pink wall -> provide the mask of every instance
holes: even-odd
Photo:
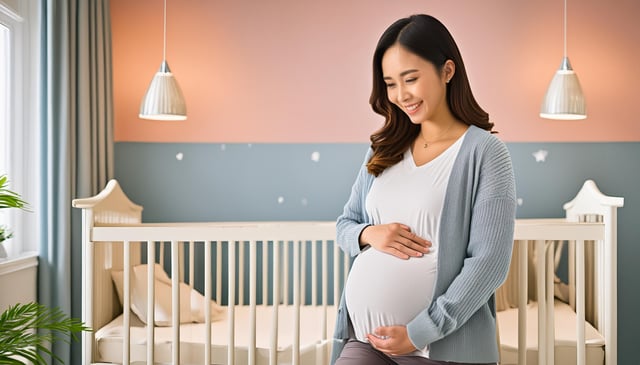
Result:
[[[462,52],[476,97],[489,113],[505,141],[640,141],[640,124],[635,111],[640,99],[637,89],[640,79],[637,63],[640,58],[640,28],[636,24],[640,4],[637,0],[568,1],[568,55],[581,81],[587,102],[588,119],[581,121],[548,121],[538,117],[539,106],[548,84],[562,57],[562,0],[521,1],[505,0],[406,0],[401,2],[384,0],[335,0],[313,1],[289,0],[255,1],[168,0],[167,60],[183,90],[187,102],[188,118],[187,122],[162,122],[141,120],[137,117],[140,101],[153,75],[162,60],[162,0],[111,0],[116,141],[181,142],[266,142],[283,143],[366,142],[370,133],[380,125],[381,120],[368,106],[371,55],[380,34],[393,20],[414,13],[428,13],[442,20],[454,35]]]

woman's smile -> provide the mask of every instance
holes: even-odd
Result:
[[[422,101],[420,102],[407,105],[404,107],[407,113],[407,114],[411,115],[416,113],[418,109],[422,104]]]

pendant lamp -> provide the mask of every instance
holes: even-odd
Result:
[[[563,57],[560,67],[556,72],[550,83],[540,109],[540,117],[548,119],[567,120],[578,120],[586,118],[586,109],[584,96],[577,76],[570,64],[567,54],[567,0],[564,0],[564,34]]]
[[[186,106],[182,92],[174,76],[170,70],[166,58],[166,0],[164,0],[164,8],[163,59],[159,69],[156,73],[151,82],[141,103],[139,117],[143,119],[174,121],[186,120]]]

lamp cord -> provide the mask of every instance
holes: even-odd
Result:
[[[563,49],[563,55],[566,59],[567,55],[567,0],[564,0],[564,10],[563,29],[564,35],[563,40],[564,38]]]
[[[164,0],[164,4],[163,21],[163,61],[166,61],[166,29],[167,27],[166,22],[167,24],[166,17],[166,0]]]

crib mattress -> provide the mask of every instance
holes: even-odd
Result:
[[[555,351],[554,356],[555,364],[576,364],[576,359],[576,332],[576,315],[569,305],[560,301],[556,301],[554,306],[555,336]],[[500,351],[501,365],[517,364],[518,356],[518,308],[497,312],[499,335],[501,346]],[[604,365],[604,350],[605,343],[604,338],[588,321],[585,325],[586,351],[586,365]],[[527,365],[538,365],[538,315],[537,303],[531,303],[527,308],[527,352],[526,357]]]
[[[336,316],[336,307],[328,307],[326,324],[321,323],[323,307],[313,306],[302,306],[300,310],[300,359],[302,364],[327,364],[330,352],[331,338]],[[123,314],[121,315],[96,332],[96,361],[110,363],[122,363]],[[188,323],[180,325],[180,364],[202,364],[204,357],[204,323]],[[293,339],[294,312],[292,306],[279,306],[277,360],[279,364],[291,364]],[[259,365],[269,363],[270,344],[271,338],[270,330],[273,314],[273,307],[265,306],[256,306],[256,360]],[[236,363],[248,364],[248,348],[250,333],[250,312],[248,306],[235,306],[235,351]],[[212,359],[215,364],[227,364],[228,332],[228,320],[212,322]],[[130,334],[131,342],[131,361],[143,363],[146,359],[146,326],[132,313]],[[155,363],[171,363],[172,355],[172,327],[155,327]],[[326,330],[327,338],[322,338]]]

